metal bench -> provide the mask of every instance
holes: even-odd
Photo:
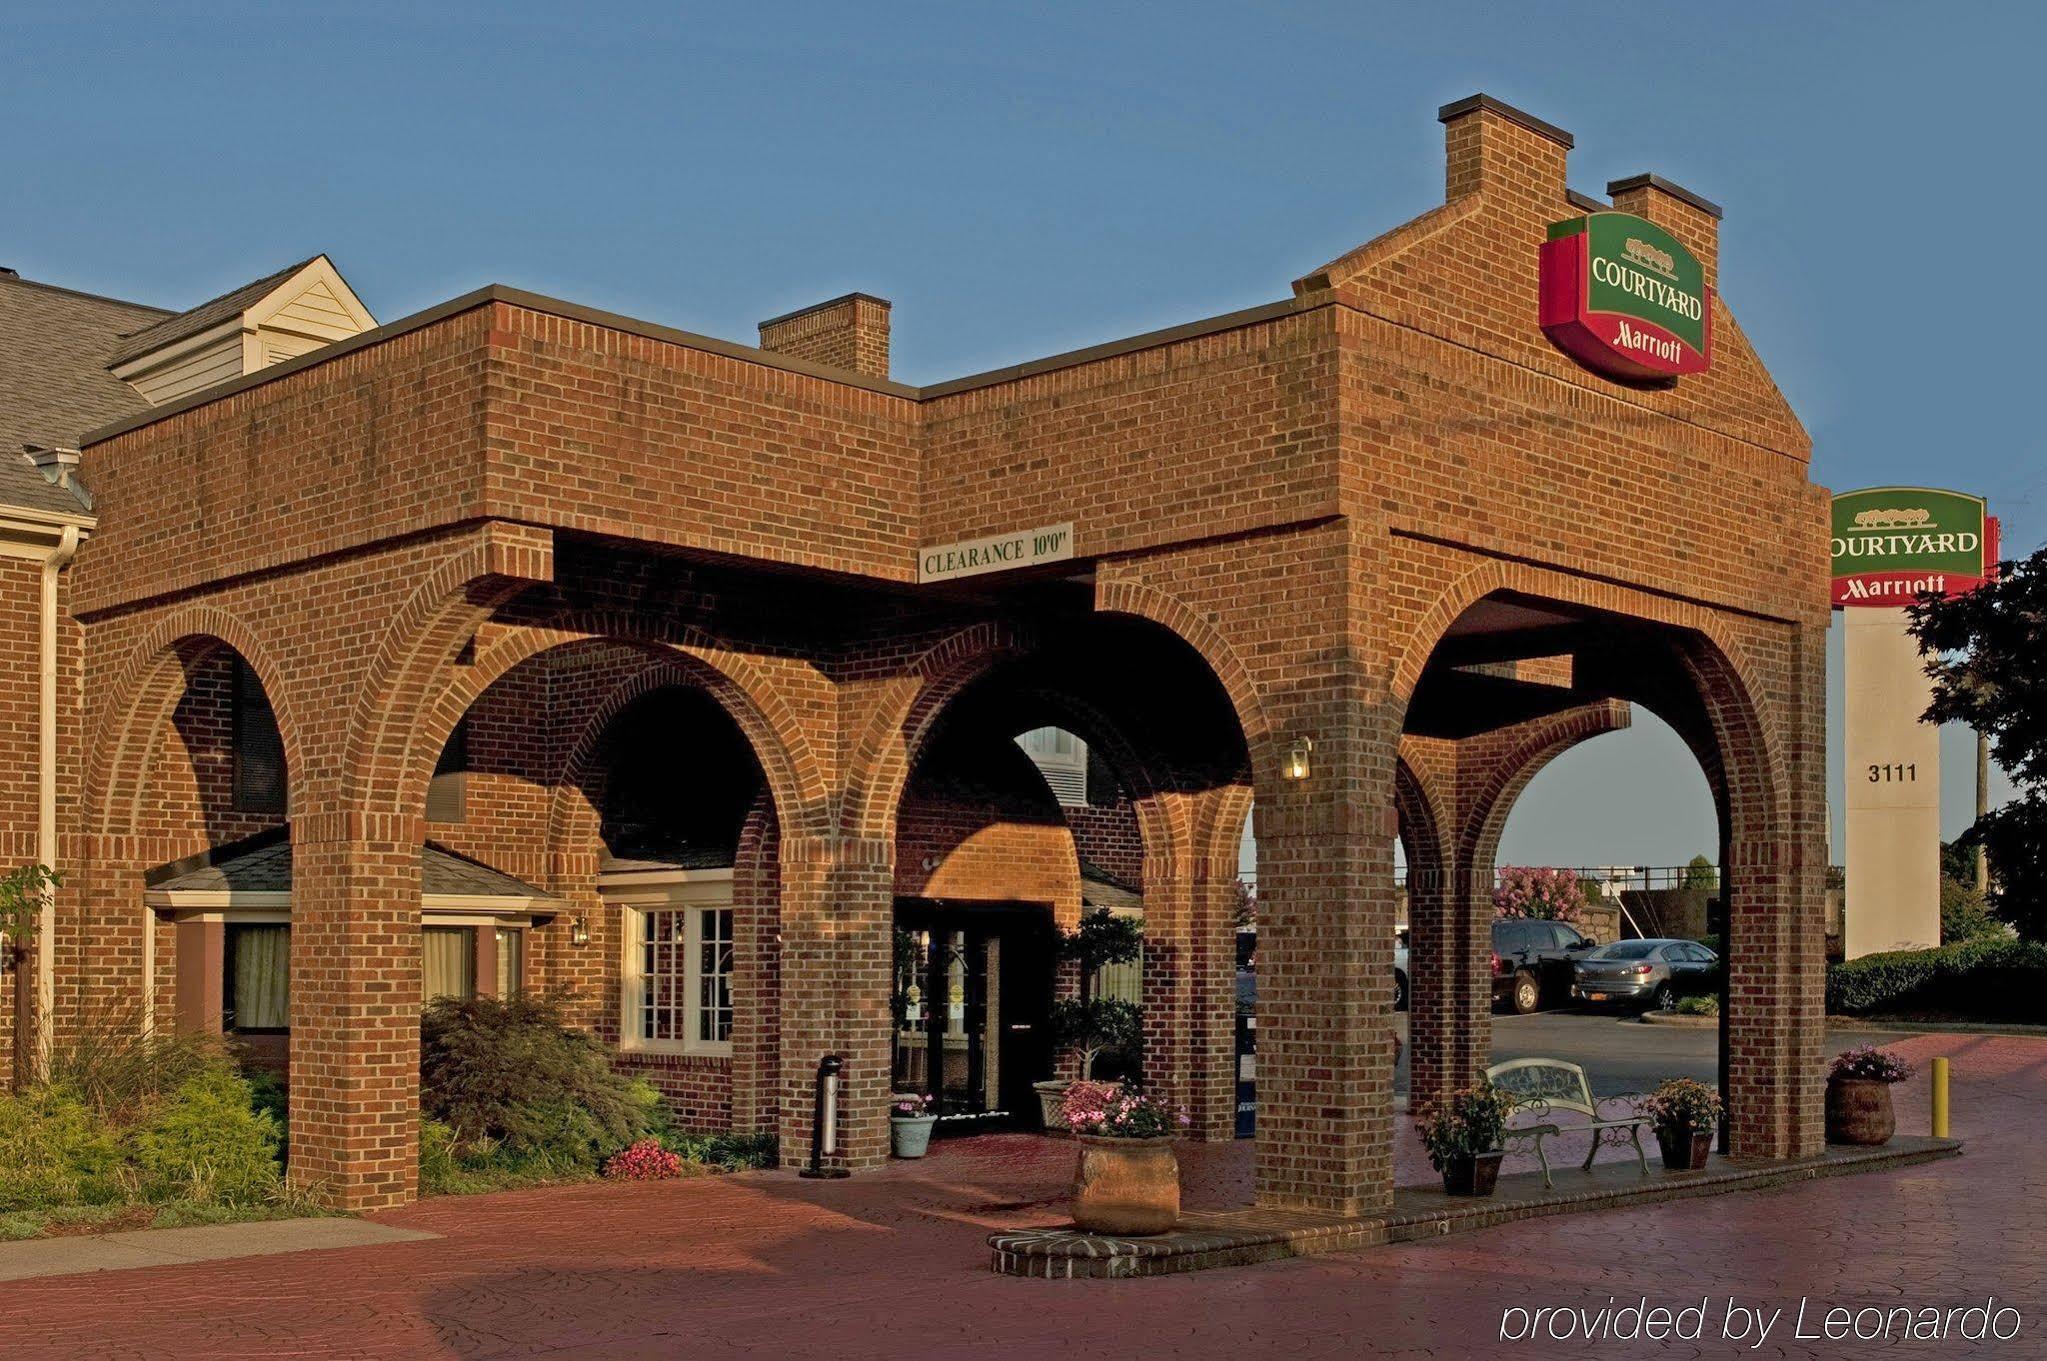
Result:
[[[1504,1135],[1508,1141],[1532,1140],[1547,1190],[1554,1187],[1544,1147],[1545,1138],[1588,1130],[1592,1142],[1581,1168],[1589,1172],[1601,1146],[1610,1140],[1616,1144],[1624,1132],[1632,1142],[1644,1177],[1650,1172],[1641,1140],[1642,1131],[1654,1125],[1650,1117],[1634,1114],[1618,1118],[1604,1117],[1591,1093],[1584,1069],[1576,1064],[1549,1058],[1525,1058],[1492,1065],[1484,1074],[1494,1087],[1511,1095],[1517,1103],[1516,1115],[1532,1114],[1539,1122],[1509,1128]],[[1560,1109],[1585,1115],[1586,1123],[1562,1125],[1543,1118]]]

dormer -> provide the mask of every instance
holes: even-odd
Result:
[[[377,323],[324,253],[125,336],[106,367],[155,406],[374,328]]]

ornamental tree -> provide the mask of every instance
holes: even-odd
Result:
[[[1961,722],[1986,735],[1995,758],[2017,786],[2013,799],[1977,820],[1967,839],[1985,848],[1992,871],[1991,907],[2028,939],[2047,940],[2047,547],[2022,561],[2002,563],[1998,575],[1979,589],[1951,599],[1924,597],[1910,609],[1912,627],[1933,682],[1933,701],[1924,716],[1928,722]]]
[[[1578,875],[1572,870],[1547,867],[1505,866],[1500,869],[1493,899],[1496,918],[1534,918],[1574,923],[1580,920],[1585,894]]]

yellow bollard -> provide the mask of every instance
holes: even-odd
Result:
[[[1949,1060],[1943,1056],[1932,1059],[1930,1076],[1931,1094],[1931,1133],[1934,1138],[1949,1138]]]

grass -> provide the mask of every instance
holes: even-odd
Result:
[[[175,1228],[299,1218],[331,1214],[306,1197],[283,1197],[274,1202],[255,1206],[234,1206],[190,1200],[175,1200],[159,1204],[128,1202],[94,1206],[70,1205],[0,1214],[0,1241],[19,1241],[45,1238],[102,1234],[161,1228]]]

